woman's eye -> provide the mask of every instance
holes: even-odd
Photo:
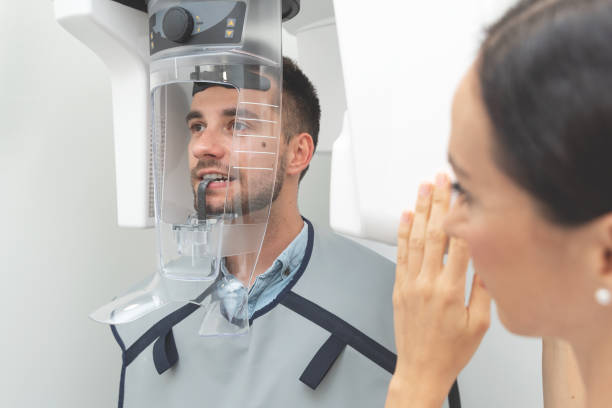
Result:
[[[460,199],[464,202],[468,204],[471,202],[471,197],[469,193],[457,182],[453,182],[451,186],[452,186],[452,190],[457,193]]]
[[[452,183],[451,187],[453,191],[459,194],[463,194],[464,192],[463,187],[457,182],[453,182],[455,183]]]
[[[193,133],[200,133],[204,131],[205,129],[204,125],[200,123],[195,123],[190,126],[190,131]]]

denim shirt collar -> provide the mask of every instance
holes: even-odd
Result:
[[[302,230],[277,258],[267,270],[256,278],[250,289],[248,298],[249,318],[257,311],[273,301],[292,279],[302,262],[307,244],[308,240],[308,227],[305,222]],[[221,262],[221,272],[225,275],[229,274],[225,262]]]

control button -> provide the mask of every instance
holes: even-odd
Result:
[[[233,38],[234,36],[234,30],[232,29],[228,29],[226,30],[225,31],[225,38]]]
[[[162,27],[166,38],[175,42],[186,42],[190,37],[192,33],[194,25],[194,21],[192,15],[185,9],[181,7],[173,7],[168,9],[163,18]]]
[[[236,19],[234,18],[228,18],[227,21],[227,27],[231,28],[236,26]]]

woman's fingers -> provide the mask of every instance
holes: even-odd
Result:
[[[404,212],[401,217],[398,229],[398,243],[397,254],[396,277],[396,284],[401,284],[403,281],[407,272],[409,253],[409,241],[414,215],[412,212]]]
[[[420,273],[424,254],[425,244],[425,238],[432,198],[432,193],[433,189],[431,184],[427,183],[420,186],[408,244],[408,254],[407,275],[414,278]]]
[[[459,287],[465,288],[466,274],[470,258],[470,251],[466,242],[458,238],[452,237],[450,241],[447,261],[444,268],[446,276],[449,280]]]
[[[433,192],[431,209],[426,231],[425,246],[422,271],[423,274],[432,278],[438,275],[442,270],[444,253],[448,242],[448,238],[443,228],[444,219],[449,210],[451,195],[451,188],[448,176],[441,174],[436,177],[436,183]]]
[[[479,344],[488,326],[490,300],[484,288],[476,281],[473,285],[469,306],[465,307],[465,277],[470,257],[469,248],[463,240],[451,238],[447,262],[443,266],[443,259],[448,239],[443,229],[443,221],[450,205],[451,188],[448,177],[441,176],[436,182],[435,188],[430,184],[423,184],[420,189],[414,214],[405,213],[398,228],[398,260],[396,272],[396,282],[393,293],[394,319],[398,357],[394,379],[407,379],[409,384],[430,379],[430,384],[441,384],[441,388],[448,389],[459,372],[467,363]]]
[[[477,335],[483,336],[489,326],[490,320],[490,309],[491,299],[489,294],[484,287],[480,278],[476,273],[473,279],[471,293],[468,308],[468,326],[473,329],[474,333]]]

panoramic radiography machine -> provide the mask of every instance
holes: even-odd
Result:
[[[413,206],[418,184],[447,168],[446,153],[453,90],[476,54],[482,29],[512,2],[489,0],[407,2],[395,0],[364,1],[346,0],[222,1],[118,0],[54,0],[56,18],[61,25],[96,53],[108,68],[112,89],[118,224],[123,227],[156,228],[160,266],[148,282],[125,293],[92,314],[95,320],[115,324],[134,320],[172,301],[191,301],[208,309],[200,331],[201,335],[242,334],[248,330],[245,287],[218,273],[222,257],[235,254],[250,260],[259,251],[265,231],[271,198],[246,199],[250,178],[266,175],[269,184],[274,182],[280,122],[274,118],[280,110],[281,54],[295,58],[319,89],[323,111],[319,154],[331,154],[329,219],[332,229],[353,237],[394,245],[400,212]],[[233,133],[231,167],[227,174],[203,174],[193,179],[186,159],[185,137],[177,137],[193,96],[212,83],[236,90],[236,104],[256,108],[265,119],[254,134]],[[207,208],[201,203],[214,194],[222,197],[217,208]],[[252,271],[253,263],[244,261],[244,269]],[[265,148],[258,142],[269,137]],[[192,180],[180,185],[172,180]]]

